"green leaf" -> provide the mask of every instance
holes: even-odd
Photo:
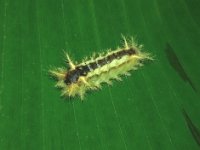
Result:
[[[41,149],[46,150],[75,149],[96,150],[100,149],[113,150],[151,149],[156,150],[189,150],[199,150],[200,120],[200,93],[200,71],[199,67],[200,61],[199,41],[200,35],[199,1],[181,0],[171,0],[167,1],[159,0],[75,0],[71,1],[67,0],[34,0],[20,0],[16,1],[0,0],[0,149],[5,150]],[[102,90],[90,92],[86,95],[85,101],[81,102],[79,98],[69,99],[60,97],[60,90],[54,87],[56,81],[49,77],[48,70],[52,67],[66,67],[65,59],[63,50],[69,53],[73,60],[79,62],[84,58],[98,52],[102,52],[109,48],[115,49],[122,44],[121,35],[136,37],[139,44],[143,44],[145,50],[153,55],[155,60],[132,72],[130,77],[123,77],[123,82],[114,82],[113,86],[104,85]]]

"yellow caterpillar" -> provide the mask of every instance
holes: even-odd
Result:
[[[125,75],[130,75],[129,72],[131,70],[137,70],[138,66],[142,66],[143,60],[153,60],[151,56],[147,53],[141,51],[143,45],[138,45],[134,42],[132,37],[128,42],[123,36],[124,43],[123,47],[116,49],[118,50],[109,51],[105,54],[99,54],[99,56],[91,58],[91,59],[78,64],[74,64],[67,53],[66,55],[67,59],[70,69],[68,70],[65,68],[58,68],[50,71],[51,75],[55,77],[58,81],[55,87],[62,88],[62,96],[66,96],[73,97],[79,95],[82,101],[87,90],[96,90],[101,88],[102,83],[112,84],[112,79],[121,80],[120,76]]]

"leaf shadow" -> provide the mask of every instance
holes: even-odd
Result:
[[[194,139],[199,146],[200,146],[200,131],[199,130],[192,121],[191,119],[185,110],[186,109],[182,109],[182,113],[186,122],[189,129]]]
[[[176,54],[173,49],[169,43],[166,43],[166,45],[165,52],[168,60],[172,68],[176,71],[183,81],[188,82],[194,91],[197,92],[197,90],[193,83],[187,74],[179,60]]]

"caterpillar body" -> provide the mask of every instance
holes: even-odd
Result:
[[[106,54],[100,54],[96,57],[91,57],[91,59],[78,64],[74,64],[70,58],[68,54],[66,54],[67,61],[69,65],[69,71],[65,68],[58,68],[50,71],[51,75],[55,77],[58,81],[55,86],[62,89],[62,96],[66,96],[73,97],[77,95],[83,100],[85,93],[89,90],[96,90],[101,88],[102,83],[106,83],[110,85],[112,84],[112,80],[121,80],[121,76],[124,75],[130,76],[129,71],[132,70],[136,70],[138,67],[143,65],[143,60],[153,60],[149,53],[145,53],[141,51],[143,46],[136,44],[132,37],[129,41],[123,36],[124,43],[123,47],[117,49],[112,51],[108,50]]]

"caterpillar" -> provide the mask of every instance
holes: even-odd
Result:
[[[122,75],[130,76],[130,71],[135,70],[140,66],[142,66],[144,60],[154,60],[149,53],[142,52],[143,46],[138,44],[134,42],[133,38],[127,39],[123,36],[122,36],[124,43],[122,47],[119,47],[115,50],[109,50],[105,53],[101,53],[96,56],[91,57],[89,60],[83,60],[80,64],[75,64],[71,59],[67,53],[65,53],[68,65],[69,65],[69,69],[63,68],[59,68],[50,70],[50,74],[58,80],[55,86],[62,89],[62,96],[67,96],[71,97],[80,96],[81,100],[83,100],[86,92],[90,90],[94,90],[101,89],[102,83],[106,83],[110,85],[112,84],[112,80],[121,80]]]

